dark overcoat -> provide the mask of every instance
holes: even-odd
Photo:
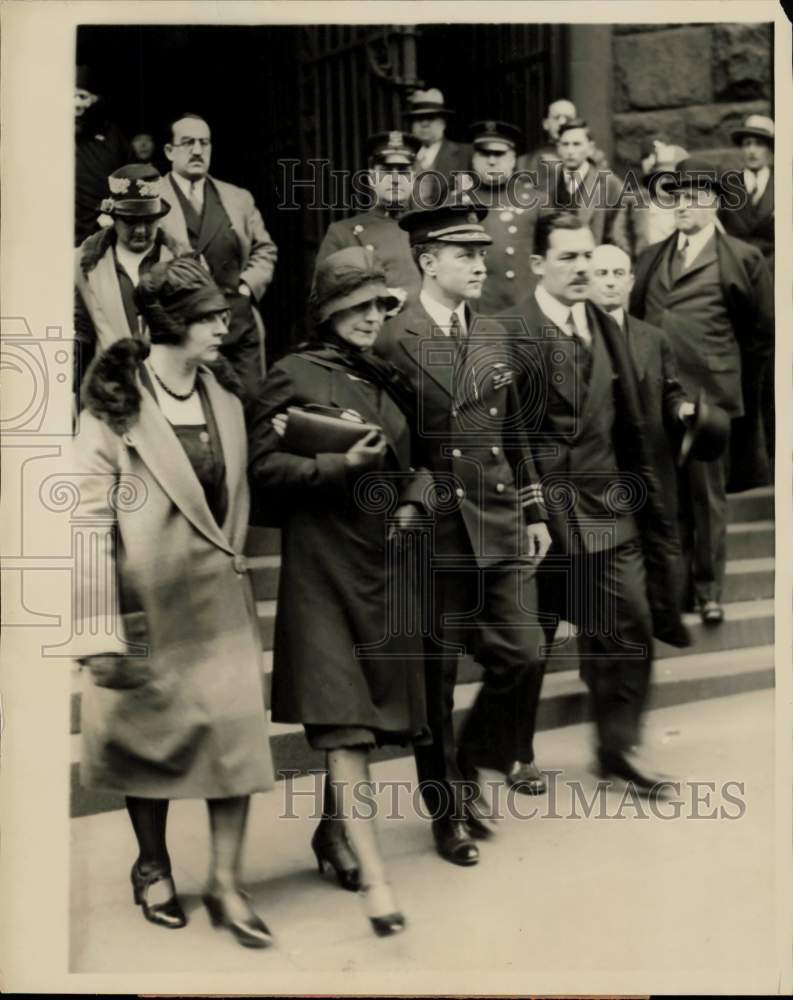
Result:
[[[773,363],[774,311],[773,286],[771,276],[760,251],[744,242],[717,231],[714,236],[722,291],[740,353],[740,382],[743,399],[743,415],[732,421],[730,476],[728,490],[736,492],[767,484],[770,480],[770,468],[762,423],[760,388],[768,365]],[[677,237],[675,232],[668,240],[649,246],[639,257],[635,267],[635,280],[628,311],[642,320],[645,316],[648,282]]]
[[[614,322],[592,303],[586,303],[589,330],[599,330],[607,348],[613,370],[613,395],[616,415],[612,440],[618,469],[638,478],[643,487],[636,495],[644,498],[634,514],[639,530],[646,571],[647,595],[653,619],[653,635],[675,645],[688,645],[690,640],[679,612],[680,578],[680,547],[674,523],[664,504],[663,493],[653,466],[650,438],[644,421],[640,390],[633,364],[622,334]],[[558,337],[548,336],[549,323],[532,294],[519,306],[525,325],[525,333],[514,340],[516,353],[531,352],[515,364],[525,372],[522,397],[525,401],[533,395],[543,400],[539,389],[545,389],[546,406],[523,405],[535,413],[532,438],[542,479],[553,479],[570,468],[568,454],[574,446],[581,419],[586,417],[571,379],[564,367],[570,361],[565,352],[558,350]],[[563,553],[567,548],[567,520],[564,510],[555,504],[549,504],[549,526],[555,546]],[[567,413],[568,419],[554,419],[551,415]]]
[[[410,610],[414,588],[401,579],[398,558],[387,542],[387,516],[409,495],[416,478],[410,467],[410,431],[400,408],[382,388],[328,359],[310,352],[290,355],[273,365],[249,411],[250,477],[258,508],[265,510],[271,501],[281,511],[282,549],[273,658],[272,719],[318,725],[366,727],[408,739],[420,731],[425,721],[421,635],[411,622]],[[273,415],[307,403],[356,411],[365,421],[381,426],[389,447],[383,470],[354,475],[347,469],[343,453],[322,453],[311,459],[283,451],[271,423]],[[395,597],[407,602],[400,615]]]
[[[82,703],[82,783],[134,796],[161,798],[220,798],[243,795],[273,787],[262,669],[261,643],[243,550],[248,529],[249,495],[246,474],[247,451],[242,406],[237,396],[222,386],[209,369],[198,369],[225,466],[226,513],[220,525],[211,514],[203,489],[176,434],[137,373],[140,342],[123,339],[99,356],[85,378],[83,411],[72,454],[80,501],[74,516],[98,527],[98,558],[80,560],[76,575],[79,656],[128,652],[117,622],[138,621],[134,634],[149,654],[129,658],[132,684],[123,688],[96,683],[95,669],[86,672]]]
[[[719,213],[719,217],[727,233],[754,246],[762,252],[772,277],[774,270],[774,252],[775,244],[774,221],[774,170],[771,166],[769,179],[765,189],[757,203],[753,204],[748,194],[743,190],[743,201],[738,208],[722,208]]]

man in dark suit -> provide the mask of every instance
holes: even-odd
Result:
[[[560,162],[552,165],[548,171],[549,195],[550,205],[557,209],[565,208],[575,210],[584,225],[590,229],[597,243],[611,243],[630,253],[627,225],[627,207],[621,203],[622,184],[612,170],[595,167],[590,160],[593,144],[592,135],[584,119],[574,118],[561,125],[557,146]]]
[[[742,126],[732,132],[732,142],[740,147],[744,164],[742,174],[743,188],[746,195],[738,206],[732,208],[722,207],[719,212],[719,217],[727,233],[757,247],[763,253],[772,276],[774,268],[774,174],[773,169],[774,123],[770,118],[760,115],[749,115]]]
[[[278,251],[266,228],[250,192],[210,176],[211,136],[208,124],[197,115],[185,114],[171,124],[171,139],[163,149],[173,168],[160,184],[160,192],[173,206],[159,225],[177,242],[189,245],[203,257],[215,281],[226,296],[231,312],[230,327],[220,350],[234,367],[248,394],[254,394],[264,370],[264,328],[256,305],[271,282]]]
[[[636,371],[646,430],[654,468],[663,492],[665,505],[670,517],[677,517],[677,479],[675,457],[685,425],[695,416],[695,403],[687,397],[678,378],[675,358],[667,336],[662,329],[629,315],[628,303],[634,278],[630,257],[618,247],[602,244],[593,253],[588,299],[605,311],[623,333]]]
[[[484,252],[491,241],[482,224],[487,209],[473,207],[464,195],[435,210],[415,210],[402,218],[422,277],[422,290],[385,328],[375,349],[398,368],[415,392],[416,464],[431,471],[436,493],[428,502],[434,513],[433,548],[426,581],[431,603],[431,627],[425,644],[428,718],[434,743],[415,752],[423,799],[433,818],[433,831],[439,855],[455,864],[471,865],[479,859],[472,838],[492,834],[465,789],[477,791],[477,768],[484,767],[504,772],[512,786],[533,795],[545,791],[544,779],[534,763],[532,736],[541,683],[541,661],[537,651],[543,632],[532,617],[535,609],[534,566],[543,558],[550,541],[532,456],[522,431],[515,432],[516,406],[508,335],[500,323],[473,315],[468,304],[480,295],[485,275]],[[467,645],[484,668],[483,685],[463,725],[457,754],[452,719],[458,657]]]
[[[454,112],[445,106],[443,93],[435,87],[427,90],[417,90],[411,95],[405,116],[409,119],[412,133],[421,143],[416,162],[418,201],[424,208],[439,204],[446,198],[447,194],[455,189],[454,174],[470,170],[471,146],[446,139],[447,120]]]
[[[732,464],[729,457],[709,462],[690,461],[680,476],[679,518],[682,549],[690,561],[689,590],[705,624],[718,625],[723,619],[721,600],[725,571],[728,479],[739,489],[768,482],[768,463],[759,409],[759,389],[771,353],[773,334],[773,297],[771,279],[760,251],[719,231],[715,225],[719,201],[724,190],[711,165],[692,156],[682,161],[670,188],[676,199],[676,232],[665,241],[646,248],[637,261],[635,282],[630,301],[630,313],[661,327],[667,333],[676,358],[680,380],[689,397],[695,398],[704,389],[710,402],[721,406],[732,418]]]
[[[369,178],[374,204],[367,210],[330,224],[317,254],[317,264],[336,251],[353,246],[360,246],[374,252],[384,269],[388,286],[401,298],[410,293],[419,291],[420,279],[411,254],[407,234],[398,226],[398,219],[409,203],[415,178],[415,158],[421,144],[414,136],[395,130],[375,134],[369,138]]]
[[[597,730],[600,773],[628,780],[649,792],[657,780],[635,753],[650,683],[653,636],[681,646],[690,642],[677,608],[679,545],[654,472],[634,367],[622,334],[599,309],[587,301],[595,242],[591,231],[574,212],[543,214],[536,227],[533,266],[539,280],[534,293],[518,306],[525,330],[513,340],[521,382],[522,411],[537,457],[553,545],[536,578],[540,611],[544,615],[549,655],[566,655],[566,641],[551,643],[560,617],[576,625],[580,671],[591,692]]]
[[[476,305],[476,311],[483,316],[508,315],[518,300],[525,296],[528,288],[533,287],[534,277],[529,265],[532,250],[534,228],[539,211],[540,194],[528,178],[515,176],[516,157],[523,140],[520,130],[510,123],[490,120],[472,124],[473,147],[472,166],[476,181],[476,199],[490,210],[482,223],[493,241],[487,252],[487,277],[481,297]]]

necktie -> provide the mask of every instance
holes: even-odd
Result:
[[[576,322],[572,308],[569,312],[564,328],[566,332],[583,346],[588,349],[590,345],[590,339],[587,331],[582,330]]]
[[[670,275],[674,283],[677,280],[685,269],[687,265],[687,256],[688,240],[685,236],[682,241],[674,252],[670,265]]]
[[[461,340],[462,330],[458,314],[456,311],[451,313],[450,325],[449,326],[449,336],[454,340],[458,342]]]
[[[196,213],[200,216],[202,213],[203,207],[203,203],[199,195],[199,190],[197,184],[195,182],[190,185],[189,200]]]
[[[421,146],[416,155],[416,159],[418,166],[422,168],[426,167],[429,156],[430,150],[429,146]]]
[[[747,192],[750,196],[751,205],[756,205],[760,199],[761,195],[759,181],[759,171],[747,168],[744,174],[745,185]]]

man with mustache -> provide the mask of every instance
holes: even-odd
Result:
[[[471,838],[485,839],[493,835],[478,806],[478,768],[490,768],[505,774],[511,787],[531,795],[545,792],[545,779],[535,764],[531,736],[541,680],[538,646],[543,634],[535,619],[534,571],[550,544],[541,491],[536,481],[532,453],[522,433],[514,434],[516,403],[508,333],[499,322],[473,314],[469,305],[480,297],[486,273],[485,252],[492,241],[482,222],[488,210],[460,193],[438,208],[408,212],[399,223],[409,236],[422,290],[385,326],[375,349],[399,370],[412,390],[416,445],[414,464],[430,471],[434,489],[423,500],[432,516],[431,558],[422,567],[429,575],[418,583],[431,607],[425,644],[427,714],[433,745],[415,749],[420,786],[440,857],[466,867],[478,863],[478,847]],[[467,646],[484,669],[484,682],[456,740],[453,727],[454,692],[460,651]]]
[[[551,644],[560,618],[577,626],[577,651],[581,674],[590,689],[596,726],[598,767],[602,775],[627,780],[649,793],[657,779],[636,754],[650,682],[653,636],[679,646],[690,643],[676,600],[680,548],[654,472],[634,367],[621,331],[594,304],[587,302],[595,243],[591,229],[573,211],[542,214],[536,226],[532,266],[538,279],[536,290],[516,308],[523,321],[523,332],[512,336],[522,413],[535,453],[553,544],[537,575],[538,607],[543,615],[547,642]],[[550,645],[549,656],[571,656],[571,637]]]
[[[170,140],[163,149],[172,166],[171,172],[161,181],[160,192],[173,206],[160,225],[178,242],[189,244],[205,261],[216,283],[226,296],[232,313],[222,352],[235,368],[248,395],[252,395],[264,370],[264,328],[256,305],[271,282],[278,250],[267,229],[249,191],[209,176],[212,143],[209,125],[198,115],[187,113],[172,123]]]

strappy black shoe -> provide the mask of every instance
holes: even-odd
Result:
[[[178,900],[171,873],[158,870],[144,874],[140,872],[136,862],[133,866],[130,874],[133,890],[133,898],[135,903],[141,906],[144,918],[155,924],[171,929],[183,928],[187,923],[187,918]],[[155,903],[149,903],[148,898],[149,889],[160,882],[169,883],[171,892],[170,896],[165,902]]]

